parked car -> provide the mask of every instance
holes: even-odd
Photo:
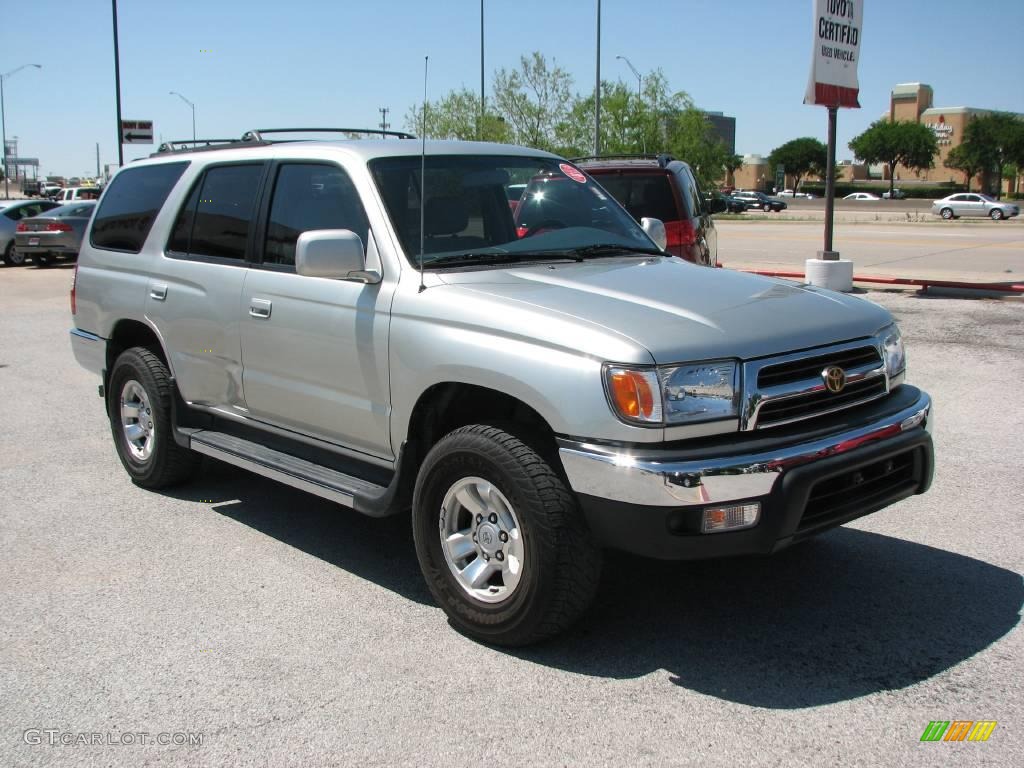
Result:
[[[26,197],[33,197],[41,195],[41,181],[28,179],[22,182],[22,194]]]
[[[894,188],[891,192],[886,191],[882,193],[882,199],[905,199],[907,194],[899,188]]]
[[[16,251],[23,257],[31,257],[36,265],[42,267],[49,265],[59,258],[77,259],[85,228],[91,218],[96,206],[96,201],[80,201],[51,209],[31,218],[23,218],[18,224],[16,230]]]
[[[857,192],[849,194],[842,198],[843,200],[854,201],[877,201],[882,199],[880,197],[871,193],[863,192]]]
[[[595,157],[579,159],[578,165],[594,178],[639,222],[644,218],[654,218],[663,222],[666,230],[668,252],[699,265],[717,266],[717,233],[711,214],[727,210],[724,201],[706,201],[690,166],[684,162],[663,154],[656,157],[638,158]]]
[[[726,204],[726,212],[731,213],[741,213],[747,210],[748,207],[746,202],[740,199],[727,194],[720,193],[712,197],[720,199]]]
[[[63,187],[59,183],[51,182],[44,182],[41,184],[40,191],[42,196],[51,199],[59,195],[63,191]]]
[[[962,217],[988,217],[994,220],[1008,219],[1019,215],[1020,209],[1017,204],[998,201],[987,195],[979,193],[958,193],[933,202],[931,212],[947,220]]]
[[[189,480],[207,455],[377,517],[409,513],[417,560],[431,593],[457,629],[488,644],[525,645],[564,630],[587,609],[598,588],[604,546],[668,560],[770,553],[924,491],[932,479],[931,399],[908,382],[901,334],[888,310],[859,298],[746,273],[702,268],[665,253],[665,225],[649,217],[639,224],[589,175],[554,154],[528,148],[472,142],[263,140],[258,139],[156,154],[117,171],[87,229],[70,291],[72,353],[95,376],[117,454],[128,476],[141,488],[160,489]],[[514,180],[530,179],[519,208],[524,233],[516,230],[506,187]],[[806,571],[801,578],[824,580],[832,573]],[[150,568],[174,569],[174,563],[156,559]],[[542,210],[549,190],[556,205]]]
[[[738,190],[732,193],[732,196],[745,202],[749,209],[759,208],[765,212],[780,212],[788,207],[787,203],[777,198],[769,196],[762,192],[747,190]]]
[[[61,203],[65,203],[83,200],[98,200],[102,192],[101,188],[93,186],[76,186],[63,189],[57,197],[56,200]]]
[[[34,216],[57,207],[55,202],[44,200],[23,200],[19,201],[0,201],[0,252],[3,256],[5,266],[19,266],[24,264],[26,258],[15,248],[15,236],[18,223],[24,218]]]
[[[809,193],[799,192],[787,188],[777,193],[776,196],[780,198],[792,198],[815,199],[815,195]]]

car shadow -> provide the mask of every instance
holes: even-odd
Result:
[[[505,651],[527,661],[583,675],[616,679],[634,678],[665,670],[669,682],[692,691],[751,706],[784,709],[818,706],[905,687],[927,680],[986,649],[1017,626],[1024,597],[1021,575],[967,556],[871,532],[841,528],[771,557],[679,563],[650,560],[609,552],[595,606],[572,630],[539,646]],[[170,496],[210,503],[215,511],[289,545],[419,603],[433,603],[417,566],[408,516],[374,519],[221,463],[208,460],[200,479]]]

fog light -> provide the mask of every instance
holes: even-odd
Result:
[[[760,504],[756,502],[747,504],[718,507],[709,507],[704,509],[702,532],[707,533],[721,532],[752,527],[758,522],[760,510]]]

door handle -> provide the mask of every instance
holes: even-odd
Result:
[[[167,295],[167,284],[154,284],[150,286],[150,297],[156,300],[161,301],[165,300]]]
[[[250,300],[249,315],[258,319],[270,319],[272,308],[272,302],[268,300],[254,298]]]

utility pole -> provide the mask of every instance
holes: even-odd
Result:
[[[382,107],[378,109],[381,114],[381,118],[380,127],[382,131],[387,131],[391,124],[387,122],[387,113],[390,111],[388,107]]]
[[[124,165],[123,159],[121,99],[119,65],[119,49],[117,15],[117,0],[112,0],[113,28],[114,55],[115,77],[116,105],[118,161],[119,167]]]
[[[95,146],[96,148],[96,179],[99,180],[100,178],[100,154],[99,143],[97,142]]]
[[[600,155],[600,140],[601,82],[600,66],[601,58],[601,1],[597,0],[596,43],[596,75],[595,98],[594,156]]]
[[[480,114],[477,132],[477,140],[483,140],[483,128],[485,112],[485,97],[484,32],[484,0],[481,0],[480,5]]]

